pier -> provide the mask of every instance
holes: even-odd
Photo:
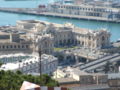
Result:
[[[109,18],[100,17],[90,16],[86,16],[72,15],[65,14],[55,13],[50,12],[46,11],[40,10],[40,8],[4,8],[0,7],[0,12],[17,13],[16,14],[18,13],[19,14],[36,15],[39,16],[44,16],[57,17],[66,18],[75,19],[88,20],[97,21],[112,22],[120,23],[120,20],[108,19]]]

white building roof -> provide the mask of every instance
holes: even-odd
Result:
[[[108,74],[108,79],[120,79],[120,73],[111,73],[113,74]]]
[[[32,55],[21,53],[13,54],[15,53],[11,54],[13,53],[7,55],[7,54],[2,53],[4,54],[0,55],[0,59],[1,58],[7,57],[5,58],[9,57],[13,57],[22,56],[30,56]]]
[[[25,61],[20,62],[12,63],[3,64],[0,69],[1,70],[16,70],[20,68],[21,67],[29,65],[28,64],[36,63],[34,62],[39,62],[39,56],[37,55],[33,55],[33,57],[25,60]],[[47,63],[51,62],[55,60],[57,60],[57,58],[53,57],[55,56],[43,54],[41,57],[41,61],[45,61],[43,62],[45,65],[46,61]],[[31,63],[31,62],[32,62],[33,63]]]
[[[88,73],[84,71],[79,70],[81,69],[76,68],[72,68],[68,67],[67,70],[71,72],[70,73],[78,75],[88,75]]]
[[[2,65],[0,69],[1,70],[6,70],[4,71],[9,70],[17,70],[19,67],[18,63],[9,63]]]
[[[84,71],[81,71],[81,70],[77,68],[68,67],[63,70],[66,74],[70,74],[83,75],[88,75],[88,73]]]

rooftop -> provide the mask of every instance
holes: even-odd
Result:
[[[120,79],[120,73],[111,73],[113,74],[108,74],[108,79]]]
[[[39,62],[39,56],[37,55],[31,55],[30,54],[31,58],[28,58],[23,61],[18,62],[20,61],[13,63],[11,63],[3,64],[0,69],[0,70],[4,69],[2,70],[15,70],[19,68],[21,66],[25,66],[32,63],[36,63]],[[53,57],[55,56],[43,54],[41,57],[41,61],[42,60],[44,64],[51,62],[55,60],[57,60],[57,58]],[[10,55],[9,57],[12,56],[12,57],[15,56],[15,55]],[[16,55],[17,56],[18,56],[20,55]]]
[[[75,90],[108,90],[109,88],[110,87],[106,84],[104,85],[86,85],[73,87],[70,87],[70,89]]]
[[[60,83],[64,83],[71,82],[75,82],[76,80],[70,77],[68,78],[57,78],[56,80]]]
[[[101,58],[109,54],[107,53],[105,53],[100,51],[96,49],[92,49],[94,50],[88,48],[82,47],[80,48],[67,49],[60,51],[68,54],[70,54],[71,53],[75,55],[76,55],[90,59],[96,59]]]

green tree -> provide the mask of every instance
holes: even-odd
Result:
[[[2,71],[4,70],[0,71],[0,90],[19,90],[23,82],[24,81],[28,81],[39,85],[50,86],[58,86],[59,85],[57,81],[54,80],[49,76],[45,74],[41,75],[41,79],[40,76],[36,76],[28,75],[23,74],[19,71],[14,72],[10,71]]]
[[[0,63],[0,67],[1,67],[3,63],[1,61]]]

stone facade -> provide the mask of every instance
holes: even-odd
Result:
[[[17,24],[17,27],[21,27],[21,22],[24,27],[24,22],[26,26],[27,27],[29,27],[29,22],[31,26],[31,23],[34,23],[34,25],[32,28],[33,28],[32,32],[30,31],[27,32],[30,34],[27,36],[32,36],[36,35],[37,36],[42,36],[40,35],[44,36],[47,32],[47,34],[51,34],[53,38],[55,48],[56,47],[71,46],[75,45],[83,47],[85,47],[93,49],[99,48],[97,49],[105,48],[110,46],[110,33],[104,29],[102,29],[95,31],[87,29],[80,28],[76,27],[72,24],[70,23],[66,23],[62,25],[60,24],[51,23],[47,22],[43,22],[34,20],[33,21],[29,20],[25,20],[27,21],[21,21],[20,26],[18,22]],[[29,28],[27,28],[27,30],[29,30]],[[35,24],[34,22],[35,22],[37,23]],[[28,24],[26,24],[27,22]]]
[[[2,51],[15,50],[26,50],[30,49],[30,44],[28,43],[0,43],[0,50]]]
[[[39,50],[41,50],[41,53],[52,54],[53,52],[54,46],[53,37],[52,37],[48,34],[47,34],[43,36],[39,36],[36,40],[36,44],[35,42],[36,48],[34,48],[38,51]]]
[[[45,24],[37,20],[20,20],[22,21],[17,21],[16,25],[17,27],[17,29],[21,30],[34,31],[32,30],[37,31],[39,30],[39,31],[44,29],[45,28]]]
[[[110,33],[103,29],[102,29],[99,31],[95,31],[83,29],[78,28],[80,29],[78,29],[74,30],[75,38],[76,36],[77,44],[78,44],[85,47],[92,48],[104,48],[109,46],[110,44]]]
[[[15,33],[8,33],[0,32],[0,51],[14,50],[26,50],[30,49],[30,42],[29,41],[21,40],[20,39],[20,35]]]
[[[66,23],[66,24],[59,26],[54,24],[53,26],[52,24],[48,30],[48,33],[52,34],[54,37],[54,45],[57,47],[62,46],[77,45],[84,47],[95,49],[96,48],[105,48],[110,46],[110,33],[108,32],[104,29],[102,29],[98,31],[94,31],[86,29],[84,29],[76,27],[73,25],[69,23]]]

